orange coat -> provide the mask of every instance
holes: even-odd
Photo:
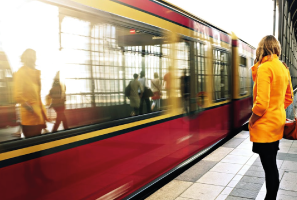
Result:
[[[277,141],[282,139],[285,122],[286,118],[286,114],[285,110],[293,101],[293,90],[290,76],[289,71],[282,63],[274,53],[273,57],[267,56],[263,58],[261,64],[259,63],[252,67],[252,73],[254,82],[253,95],[253,106],[252,110],[255,115],[262,116],[255,122],[252,127],[249,127],[250,133],[250,139],[252,142],[263,143],[269,143]]]
[[[41,92],[41,86],[40,71],[26,66],[23,66],[15,73],[14,78],[14,97],[16,102],[21,104],[20,110],[21,118],[21,125],[41,125],[45,124],[46,117],[45,113],[45,109],[41,101],[40,90]],[[23,105],[26,101],[28,103],[33,107],[33,112],[26,109]]]

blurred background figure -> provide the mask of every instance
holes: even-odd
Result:
[[[171,95],[170,93],[171,87],[171,71],[172,67],[170,65],[168,68],[168,72],[165,74],[163,79],[164,81],[163,83],[165,87],[167,98],[169,99]]]
[[[140,72],[140,77],[139,81],[141,85],[141,86],[143,89],[143,95],[141,96],[140,105],[140,109],[139,114],[143,114],[144,113],[143,108],[144,110],[144,100],[146,104],[146,112],[149,113],[151,112],[151,107],[149,97],[148,91],[149,89],[147,86],[147,81],[145,77],[145,72],[143,71]]]
[[[21,137],[21,128],[18,122],[18,117],[15,104],[13,97],[13,76],[10,64],[7,57],[5,52],[1,47],[1,38],[0,40],[0,95],[0,110],[1,108],[0,116],[1,120],[0,121],[0,141],[4,141],[14,139]]]
[[[36,56],[36,52],[32,49],[28,49],[24,51],[21,57],[21,61],[23,65],[16,73],[14,79],[14,95],[15,101],[21,105],[20,110],[22,130],[25,137],[29,137],[36,136],[41,134],[43,128],[46,128],[45,120],[47,120],[46,115],[45,109],[41,101],[41,94],[40,96],[41,88],[41,81],[40,76],[41,74],[39,70],[35,69]]]
[[[160,80],[157,72],[155,72],[154,75],[154,79],[151,80],[151,89],[154,95],[152,98],[153,102],[151,108],[152,112],[153,111],[155,107],[156,110],[160,110],[160,105],[161,91],[162,83],[161,85],[161,80]]]
[[[138,80],[138,74],[135,74],[133,75],[134,79],[129,83],[131,88],[130,89],[130,105],[133,109],[131,116],[138,115],[139,113],[140,104],[140,100],[143,94],[143,90],[144,90],[141,84]],[[137,92],[141,91],[140,92],[140,93]]]
[[[186,69],[183,70],[183,75],[181,77],[181,95],[183,103],[185,113],[189,113],[189,101],[190,85],[190,77],[186,75]]]
[[[65,110],[66,92],[66,88],[65,84],[62,83],[60,77],[60,72],[58,71],[54,79],[51,90],[49,95],[51,98],[52,99],[50,107],[54,109],[57,115],[55,123],[53,127],[52,132],[56,132],[58,129],[61,122],[63,122],[63,125],[64,129],[69,129],[66,117],[64,112]]]

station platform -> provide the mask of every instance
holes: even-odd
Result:
[[[258,154],[253,153],[248,131],[242,131],[234,137],[183,173],[169,183],[147,198],[146,200],[226,200],[243,200],[250,199],[263,200],[266,194],[265,179],[265,175]],[[297,199],[297,141],[294,141],[282,139],[280,142],[280,149],[277,157],[277,161],[280,177],[280,185],[277,200],[290,200]]]

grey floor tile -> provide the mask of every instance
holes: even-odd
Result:
[[[199,179],[212,168],[217,164],[217,162],[211,161],[206,161],[202,160],[196,164],[183,173],[174,179],[178,180],[191,182],[195,182]]]
[[[257,191],[259,192],[263,184],[252,183],[248,183],[246,182],[240,181],[236,186],[235,188],[240,189],[244,189]]]
[[[285,172],[283,177],[282,180],[293,182],[297,182],[297,173],[289,172]]]
[[[249,170],[252,171],[264,172],[262,165],[261,167],[259,166],[251,166]]]
[[[297,192],[284,190],[280,189],[278,192],[278,195],[285,195],[289,196],[296,197],[297,200]]]
[[[259,184],[263,184],[265,180],[265,178],[259,177],[244,176],[243,176],[241,180],[242,182],[253,183]]]
[[[294,161],[297,162],[297,154],[286,153],[282,153],[280,151],[277,155],[277,159],[280,160]]]
[[[296,200],[296,197],[292,196],[284,195],[277,195],[277,200]]]
[[[261,177],[265,178],[265,175],[264,171],[260,172],[261,171],[256,171],[248,170],[245,174],[245,176]]]
[[[203,160],[212,161],[214,161],[218,162],[228,155],[230,152],[234,150],[234,148],[220,147],[217,149],[209,155],[204,158]]]
[[[277,156],[278,161],[279,160],[283,160],[297,162],[297,154],[283,153],[279,152]]]
[[[197,170],[198,174],[200,171],[198,170],[201,170],[201,172],[204,172],[205,169],[209,169],[208,170],[210,169],[218,163],[219,162],[213,161],[206,161],[202,160],[200,161],[191,167],[192,170],[192,168],[196,170]]]
[[[259,192],[259,191],[250,190],[244,189],[240,189],[234,188],[230,194],[230,196],[240,197],[245,198],[256,198]]]
[[[260,159],[257,159],[253,164],[252,166],[255,166],[262,167],[262,163],[261,163]]]
[[[297,148],[295,148],[291,147],[288,152],[288,153],[293,154],[297,154]]]
[[[230,140],[221,146],[224,147],[235,148],[241,144],[245,139],[241,138],[234,138]]]
[[[297,162],[289,161],[284,161],[281,167],[281,169],[288,171],[297,171]]]
[[[286,160],[287,156],[288,158],[287,153],[284,153],[278,152],[277,156],[277,160]]]
[[[201,173],[199,174],[194,171],[191,171],[187,170],[187,171],[175,178],[175,180],[185,181],[189,182],[193,182],[193,183],[200,179],[204,174],[204,173]],[[206,173],[207,171],[204,172]]]

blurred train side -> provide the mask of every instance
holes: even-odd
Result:
[[[125,104],[102,106],[95,99],[90,107],[76,107],[70,104],[66,111],[66,115],[73,130],[44,135],[36,139],[27,139],[13,144],[0,154],[0,175],[1,199],[16,199],[24,197],[31,199],[121,199],[150,183],[182,162],[224,138],[233,131],[240,128],[247,120],[251,113],[252,99],[252,87],[251,74],[249,69],[252,65],[254,54],[254,48],[242,41],[172,5],[164,2],[122,0],[118,1],[88,1],[76,0],[63,3],[56,1],[43,1],[42,6],[59,7],[60,20],[67,19],[83,20],[99,25],[112,24],[124,38],[121,43],[125,51],[143,56],[142,52],[132,51],[133,46],[154,46],[157,40],[163,49],[173,52],[181,52],[174,55],[166,55],[165,50],[162,55],[157,55],[163,65],[159,66],[160,76],[164,76],[169,66],[174,66],[175,77],[181,76],[181,70],[186,69],[190,77],[191,83],[190,92],[189,113],[182,112],[180,90],[176,88],[176,98],[173,107],[165,107],[166,111],[153,113],[143,116],[129,118],[129,105],[125,98]],[[130,34],[130,30],[139,30],[142,37],[137,37],[137,34]],[[152,70],[147,66],[146,73],[151,75]],[[4,107],[1,107],[0,115],[4,116]],[[156,56],[154,52],[148,56]],[[92,127],[87,127],[91,124],[96,124]],[[127,84],[128,80],[122,80]],[[178,79],[176,85],[180,84]]]

